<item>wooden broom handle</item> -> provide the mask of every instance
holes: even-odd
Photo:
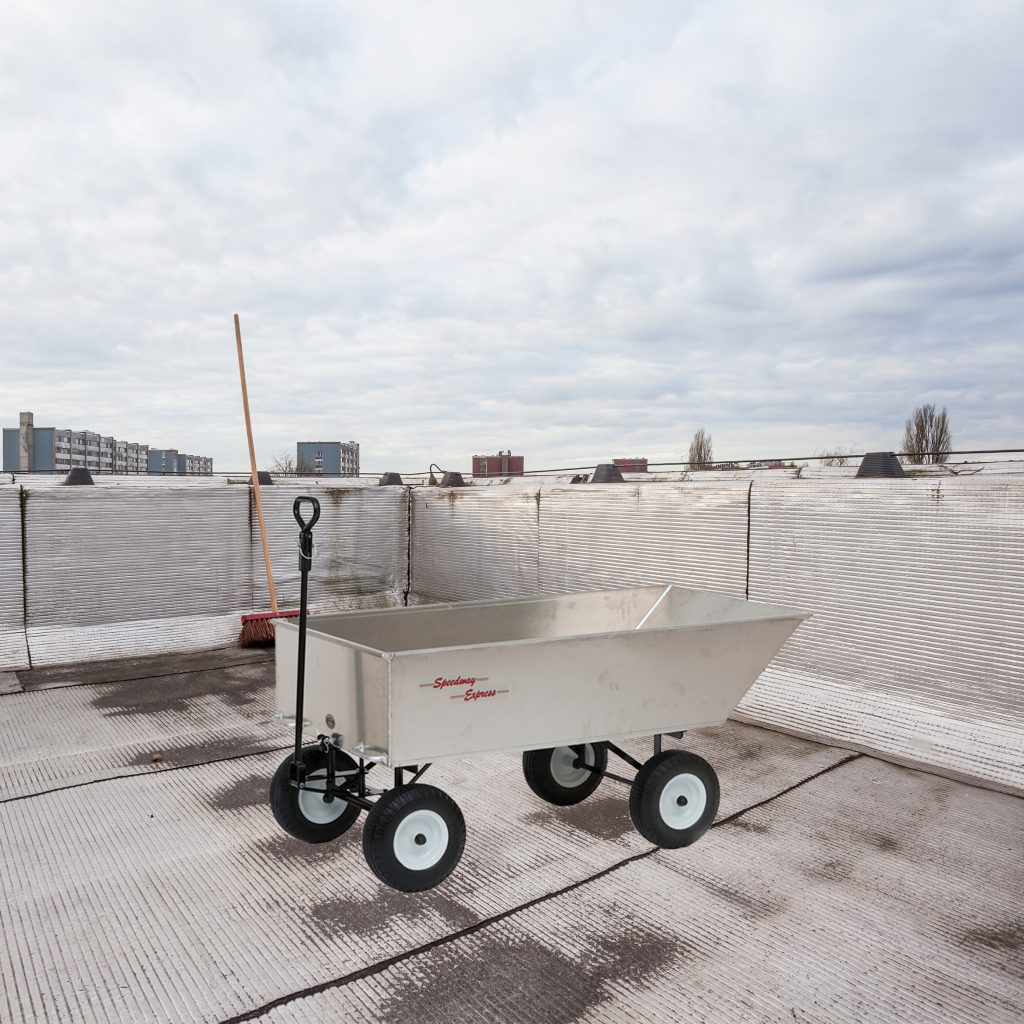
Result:
[[[267,534],[261,498],[249,409],[239,315],[234,314],[234,324],[245,421],[250,459],[253,490],[262,543],[264,561],[267,579],[272,613],[276,614],[278,610],[275,585],[272,574]]]

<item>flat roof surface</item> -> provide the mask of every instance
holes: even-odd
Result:
[[[359,824],[337,842],[311,847],[283,835],[269,812],[266,785],[288,747],[288,735],[273,719],[273,652],[223,651],[0,674],[0,1019],[7,1021],[239,1022],[672,1021],[1010,1022],[1024,1019],[1024,801],[828,746],[734,722],[665,742],[699,752],[718,769],[722,785],[721,815],[711,831],[688,850],[654,850],[631,828],[626,787],[606,779],[592,798],[569,809],[546,805],[526,788],[517,755],[495,755],[438,765],[426,778],[457,799],[469,830],[464,859],[446,884],[426,894],[403,895],[380,885],[363,861]],[[647,744],[626,744],[633,756],[647,757]]]

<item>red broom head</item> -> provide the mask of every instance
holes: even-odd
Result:
[[[299,610],[289,610],[289,611],[247,614],[241,617],[242,626],[239,638],[239,647],[262,647],[273,646],[275,642],[275,632],[272,620],[276,618],[294,618],[299,616]]]
[[[275,634],[274,627],[268,617],[254,616],[243,618],[239,639],[239,646],[244,648],[273,646],[275,641]]]

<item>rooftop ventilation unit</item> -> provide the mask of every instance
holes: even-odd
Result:
[[[385,472],[380,479],[379,484],[381,486],[403,486],[403,481],[401,475],[395,472]]]
[[[607,483],[624,482],[622,474],[618,467],[613,464],[601,464],[596,467],[590,481],[591,484],[602,483]]]
[[[905,474],[902,466],[895,454],[891,452],[870,452],[864,456],[856,475],[857,478],[903,478]]]
[[[67,486],[93,485],[94,483],[92,476],[88,469],[83,467],[75,467],[70,470],[63,482]]]
[[[440,486],[443,487],[465,487],[466,485],[463,479],[461,472],[455,471],[444,472]]]

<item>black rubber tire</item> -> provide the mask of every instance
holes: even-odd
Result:
[[[331,806],[337,805],[337,816],[332,820],[321,822],[310,820],[303,812],[300,802],[300,792],[289,783],[290,767],[293,756],[291,752],[279,766],[270,784],[270,803],[273,814],[278,823],[289,835],[308,843],[323,843],[336,839],[350,829],[359,816],[361,809],[336,797]],[[303,748],[302,758],[306,768],[307,779],[322,771],[326,779],[327,755],[316,745]],[[335,751],[336,771],[351,771],[358,768],[356,762],[344,752]],[[313,784],[323,786],[314,777]],[[306,793],[306,800],[314,794]]]
[[[629,806],[631,818],[636,829],[651,843],[662,848],[676,848],[688,846],[701,837],[710,827],[717,813],[720,799],[720,788],[717,776],[710,764],[698,755],[683,750],[670,750],[654,755],[642,766],[631,787]],[[664,788],[678,779],[674,786],[683,786],[690,789],[692,800],[694,790],[703,789],[705,804],[697,820],[685,827],[676,827],[663,816],[661,805]],[[682,795],[678,798],[685,802],[687,797]]]
[[[455,801],[440,789],[426,784],[414,784],[397,787],[383,794],[368,813],[363,830],[363,850],[368,866],[383,883],[399,891],[412,893],[431,889],[445,880],[459,863],[465,846],[466,830],[462,813]],[[444,843],[438,860],[420,870],[401,861],[399,854],[402,838],[399,828],[409,816],[418,812],[428,812],[439,817],[447,828],[447,838],[438,842]],[[421,834],[414,839],[415,844],[424,839],[424,846],[429,844]]]
[[[573,748],[566,747],[548,748],[523,752],[523,773],[528,786],[536,795],[550,803],[561,806],[574,805],[589,797],[601,783],[602,775],[590,772],[579,784],[568,786],[558,781],[553,774],[552,761],[556,756],[565,756],[564,752],[572,750],[578,755],[581,748],[586,755],[588,748],[593,760],[588,762],[601,771],[607,768],[607,749],[603,743],[577,745]]]

